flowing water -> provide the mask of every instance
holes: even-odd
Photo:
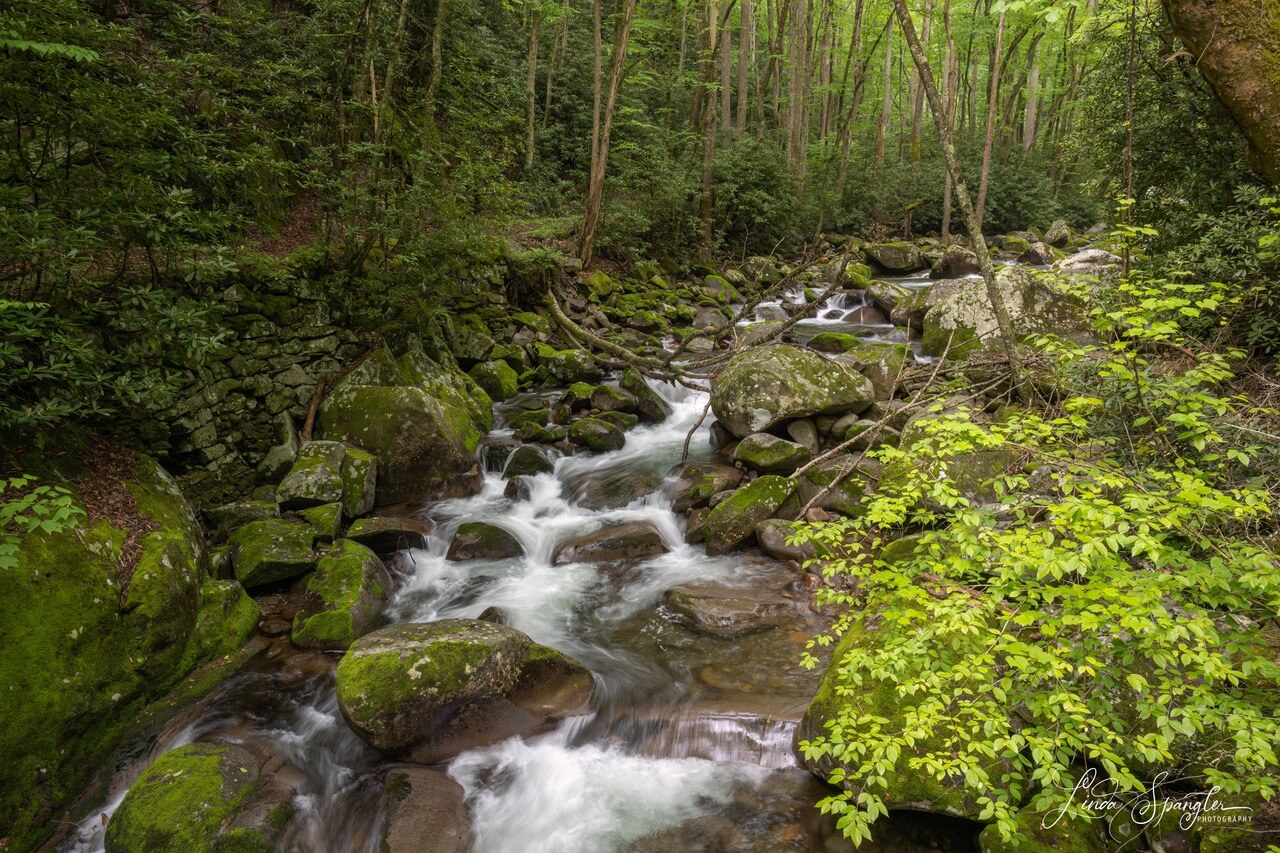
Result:
[[[809,774],[795,768],[794,729],[815,687],[816,675],[796,666],[804,642],[821,625],[794,587],[795,571],[752,551],[714,558],[683,542],[683,519],[671,511],[669,494],[687,434],[703,413],[706,395],[672,387],[660,387],[674,413],[662,424],[631,429],[621,451],[556,459],[554,471],[529,478],[529,499],[513,502],[505,497],[501,447],[509,432],[500,428],[490,437],[483,490],[473,497],[437,503],[426,510],[436,525],[424,548],[400,553],[391,563],[401,585],[387,612],[391,622],[477,616],[499,607],[510,625],[582,662],[597,679],[592,711],[539,738],[511,740],[457,756],[445,769],[466,790],[476,850],[485,853],[604,853],[616,850],[755,850],[739,839],[780,839],[786,850],[851,850],[811,805],[826,792]],[[342,722],[332,678],[338,655],[293,650],[286,637],[275,641],[205,702],[120,763],[105,800],[59,849],[83,853],[103,850],[103,825],[145,766],[166,750],[197,740],[229,741],[266,748],[285,760],[297,814],[283,848],[301,851],[379,851],[381,782],[392,763],[371,750]],[[661,604],[664,590],[687,582],[795,601],[794,624],[730,640],[699,635],[677,624]],[[661,535],[668,553],[620,565],[552,564],[556,544],[613,522],[649,522]],[[502,526],[522,544],[525,556],[507,560],[455,562],[444,558],[453,531],[467,520]],[[691,441],[692,459],[711,457],[705,423]],[[923,845],[910,838],[885,850],[936,849],[936,830]]]

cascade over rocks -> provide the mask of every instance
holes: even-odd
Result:
[[[526,635],[512,628],[478,620],[449,619],[428,623],[405,623],[385,628],[358,639],[343,657],[337,668],[337,694],[341,710],[351,728],[374,748],[390,756],[423,764],[442,762],[467,749],[489,745],[513,736],[530,736],[545,730],[566,716],[586,712],[592,689],[591,675],[584,667],[553,649],[533,643]]]
[[[856,371],[811,351],[787,344],[774,344],[745,350],[734,356],[712,382],[711,407],[717,419],[737,437],[742,438],[756,432],[768,431],[792,419],[820,415],[837,415],[864,410],[874,400],[874,389],[870,381]]]
[[[645,559],[666,553],[667,549],[658,530],[648,522],[629,522],[607,525],[596,531],[568,539],[556,546],[552,561],[555,565],[573,563],[604,563]]]

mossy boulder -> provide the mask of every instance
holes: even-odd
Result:
[[[637,409],[638,401],[632,394],[620,388],[608,385],[600,385],[593,390],[589,398],[590,407],[601,411],[624,412],[633,412]]]
[[[712,382],[711,407],[717,419],[735,436],[742,438],[753,433],[767,431],[789,420],[817,415],[837,415],[865,410],[874,399],[874,389],[870,381],[856,371],[808,350],[785,344],[774,344],[745,350],[734,356]]]
[[[634,368],[627,368],[620,377],[619,386],[633,396],[637,402],[634,412],[644,423],[660,423],[670,416],[671,408],[649,385],[639,371]]]
[[[482,319],[473,313],[450,317],[446,325],[446,334],[450,350],[454,356],[461,361],[469,363],[483,361],[488,358],[494,347],[495,343],[490,331]]]
[[[1027,840],[1020,842],[1003,841],[995,824],[988,825],[978,836],[979,853],[1103,853],[1114,848],[1106,840],[1107,821],[1090,819],[1052,813],[1041,813],[1027,806],[1019,810],[1016,821]],[[1043,824],[1052,822],[1053,826],[1046,828]]]
[[[767,519],[756,526],[755,533],[757,542],[762,551],[776,559],[796,562],[802,564],[816,556],[819,551],[813,543],[802,545],[792,544],[791,538],[804,527],[804,523],[782,519]]]
[[[377,459],[372,453],[353,447],[347,447],[344,454],[342,466],[343,485],[341,502],[344,516],[349,519],[361,516],[371,511],[376,503],[377,473]]]
[[[906,242],[892,242],[888,243],[867,244],[863,250],[869,259],[880,269],[889,273],[906,274],[927,268],[928,264],[922,251],[916,245]]]
[[[774,475],[766,475],[759,478],[720,501],[710,512],[701,530],[706,543],[707,553],[712,556],[729,552],[747,543],[754,535],[756,525],[773,516],[795,491],[797,483],[787,478]]]
[[[1050,333],[1070,339],[1084,340],[1088,335],[1083,306],[1076,298],[1069,296],[1043,277],[1037,276],[1024,267],[1002,267],[996,274],[996,285],[1004,296],[1013,333],[1020,338],[1032,335]],[[998,331],[995,317],[982,280],[973,280],[932,307],[924,317],[921,353],[936,357],[948,351],[953,357],[977,347],[998,344]]]
[[[258,812],[266,778],[264,757],[254,750],[235,744],[195,743],[180,747],[160,756],[131,787],[108,824],[105,841],[107,853],[149,853],[153,851],[189,851],[193,853],[268,853],[275,849],[281,830],[291,818],[294,810],[288,800],[276,795],[274,807],[252,820],[236,820],[240,814]]]
[[[310,570],[315,564],[314,542],[316,534],[314,528],[305,523],[275,519],[249,523],[235,531],[230,538],[231,558],[236,579],[247,589],[253,588],[300,576]]]
[[[526,423],[513,433],[513,438],[520,442],[530,442],[540,444],[557,444],[566,440],[568,436],[568,431],[565,427],[553,426],[540,426],[535,423]],[[533,447],[527,449],[533,452]],[[545,464],[550,465],[549,460]],[[548,466],[546,470],[552,470]],[[540,465],[543,463],[534,463]]]
[[[594,302],[604,302],[614,295],[621,292],[621,288],[604,270],[595,270],[585,278],[583,283],[587,292],[589,299]]]
[[[763,473],[790,474],[812,459],[812,452],[803,445],[782,439],[767,433],[755,433],[744,438],[738,443],[732,455],[733,461],[740,463],[753,470]]]
[[[931,279],[952,279],[980,273],[980,267],[975,253],[967,249],[954,247],[945,250],[939,258],[932,264],[930,275]]]
[[[648,522],[629,522],[607,525],[595,531],[565,540],[558,544],[553,553],[552,562],[556,565],[575,563],[605,563],[646,559],[666,553],[667,549],[659,531]]]
[[[870,380],[874,400],[880,402],[893,400],[909,351],[905,344],[883,344],[859,343],[834,359],[852,368]]]
[[[191,665],[229,655],[237,650],[255,634],[261,617],[260,608],[236,580],[206,579],[200,588],[200,603],[196,624],[187,649],[187,662]]]
[[[971,288],[976,280],[956,278],[939,280],[927,287],[914,290],[897,301],[890,313],[890,320],[895,325],[914,329],[918,334],[923,328],[924,318],[930,309],[956,293]]]
[[[1050,246],[1061,249],[1065,247],[1073,238],[1072,232],[1065,220],[1059,219],[1054,221],[1046,231],[1044,237],[1044,242]]]
[[[610,422],[600,418],[588,417],[574,422],[568,431],[568,438],[574,444],[598,452],[617,451],[625,445],[625,439],[622,430]]]
[[[472,367],[468,373],[475,382],[495,401],[501,401],[509,399],[517,394],[519,389],[519,378],[517,373],[507,362],[499,360],[480,362]]]
[[[331,503],[297,511],[297,515],[311,526],[315,534],[316,541],[323,543],[331,543],[339,537],[343,522],[342,503]]]
[[[835,332],[823,332],[816,335],[808,341],[808,346],[812,349],[826,353],[841,353],[862,345],[861,339],[851,334]]]
[[[638,425],[639,421],[639,417],[629,412],[615,411],[599,411],[591,417],[605,422],[611,424],[621,431],[625,431]]]
[[[354,520],[348,527],[345,533],[346,538],[363,545],[379,555],[391,554],[404,549],[425,547],[426,539],[433,529],[431,522],[412,517],[400,516],[371,516]]]
[[[337,667],[337,695],[342,713],[355,733],[386,755],[419,763],[440,763],[467,749],[493,744],[512,736],[529,736],[545,730],[564,716],[586,712],[593,683],[589,671],[555,650],[535,643],[516,629],[478,620],[448,619],[430,623],[403,623],[361,637],[346,653]]]
[[[523,556],[524,552],[518,540],[509,532],[495,525],[482,522],[466,522],[459,527],[450,544],[447,554],[447,559],[460,561],[471,560],[497,560],[514,558]]]
[[[503,477],[526,476],[531,476],[542,473],[549,473],[555,470],[555,462],[549,452],[529,445],[522,445],[512,452],[506,461],[503,472]],[[521,430],[530,429],[533,425],[528,425]]]
[[[141,707],[167,690],[218,643],[206,634],[193,640],[200,609],[205,559],[200,528],[193,511],[172,479],[152,460],[139,456],[120,481],[94,485],[115,490],[113,504],[135,514],[127,529],[107,520],[88,521],[74,528],[56,532],[37,530],[20,539],[15,565],[0,572],[0,627],[6,642],[0,664],[0,826],[15,850],[29,849],[48,833],[56,814],[72,800],[120,742]],[[93,472],[76,470],[57,477],[94,476]],[[131,535],[137,551],[125,550]],[[213,606],[205,622],[212,629]],[[73,485],[74,502],[84,508]]]
[[[293,511],[341,501],[343,494],[342,466],[346,448],[341,441],[310,441],[300,447],[295,462],[276,490],[277,502],[282,510]]]
[[[346,649],[358,638],[376,627],[382,617],[383,609],[392,591],[392,582],[389,572],[375,553],[359,543],[349,540],[339,540],[318,561],[315,572],[306,580],[302,603],[293,621],[291,639],[297,647],[338,650]]]
[[[548,345],[538,343],[534,346],[539,363],[549,375],[558,381],[567,384],[578,382],[595,383],[603,379],[604,373],[595,363],[588,353],[580,349],[558,350]]]
[[[713,494],[736,488],[740,483],[744,472],[733,466],[714,463],[695,463],[685,467],[681,472],[679,482],[672,496],[673,500],[672,507],[673,511],[683,513],[695,508],[706,506]]]
[[[874,280],[868,284],[865,290],[873,305],[881,310],[886,316],[890,316],[894,308],[899,301],[910,296],[915,291],[897,283]]]
[[[797,481],[798,497],[802,505],[809,505],[811,501],[814,507],[852,517],[864,512],[861,502],[875,462],[850,455],[840,455],[811,467]]]
[[[216,542],[225,540],[226,536],[237,528],[252,521],[265,520],[279,517],[278,505],[272,500],[246,500],[211,508],[201,510],[211,539]]]
[[[514,413],[507,417],[507,426],[514,430],[518,430],[527,425],[546,427],[550,422],[548,409],[544,407],[535,409],[523,410]]]
[[[486,393],[467,376],[455,368],[443,366],[426,355],[421,348],[412,346],[398,361],[385,349],[377,350],[335,388],[319,409],[319,433],[327,439],[343,441],[377,455],[377,503],[382,505],[470,495],[479,490],[482,478],[475,451],[482,435],[492,429],[492,405]]]

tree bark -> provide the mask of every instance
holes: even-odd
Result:
[[[601,119],[600,136],[593,170],[590,176],[586,212],[582,229],[579,255],[585,268],[589,265],[593,257],[595,233],[599,222],[606,173],[612,123],[617,96],[620,85],[633,14],[637,0],[623,0],[623,8],[616,32],[607,98]]]
[[[536,80],[539,40],[542,16],[540,8],[536,4],[531,14],[529,46],[527,61],[526,86],[527,90],[526,141],[525,163],[524,167],[526,171],[532,169],[535,157],[536,129],[536,103],[537,99]]]
[[[443,59],[442,45],[446,10],[446,0],[437,0],[437,9],[432,32],[430,75],[426,93],[426,101],[429,109],[433,111],[439,87],[439,82],[442,75]]]
[[[755,30],[754,15],[754,0],[743,0],[740,12],[739,41],[737,64],[737,94],[736,113],[734,117],[734,126],[739,133],[745,131],[748,106],[749,74],[754,61]]]
[[[1005,20],[1005,14],[1002,10],[999,16],[989,87],[989,94],[982,162],[976,207],[977,223],[980,227],[984,216],[994,139],[995,125],[998,109],[999,84],[1002,72],[1002,48]]]
[[[992,260],[981,230],[981,224],[968,193],[950,132],[945,119],[946,114],[928,63],[915,32],[905,0],[894,0],[894,6],[910,52],[919,72],[934,117],[939,139],[960,206],[963,211],[982,273],[986,291],[996,319],[1001,344],[1009,364],[1011,382],[1015,396],[1021,399],[1024,395],[1021,377],[1022,373],[1016,350],[1008,309],[996,284]]]
[[[891,21],[885,36],[885,56],[883,74],[883,95],[881,115],[877,127],[874,151],[874,161],[876,168],[884,166],[887,130],[890,122],[892,105],[892,23]]]

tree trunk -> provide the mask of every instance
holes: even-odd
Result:
[[[618,92],[620,85],[633,14],[637,0],[623,0],[622,16],[617,27],[612,58],[608,93],[601,120],[600,135],[594,167],[590,176],[586,211],[582,230],[579,255],[585,268],[589,265],[593,256],[595,233],[599,222],[606,172],[612,122]]]
[[[602,87],[602,58],[603,50],[601,16],[602,12],[601,6],[603,0],[593,0],[593,89],[592,125],[590,145],[589,187],[594,180],[599,160]]]
[[[719,121],[726,126],[730,126],[732,110],[732,42],[731,35],[732,31],[727,25],[720,34],[717,43],[720,88]]]
[[[884,166],[887,130],[891,119],[892,99],[892,35],[893,29],[891,21],[885,37],[885,54],[883,74],[883,97],[881,114],[877,128],[874,151],[874,161],[876,168]]]
[[[740,12],[739,41],[737,64],[737,99],[734,126],[740,134],[745,130],[748,105],[748,97],[750,68],[754,63],[755,30],[754,15],[754,0],[743,0]]]
[[[536,129],[536,78],[539,38],[542,16],[540,8],[535,5],[531,15],[529,46],[527,61],[526,86],[527,90],[526,141],[525,163],[525,171],[532,169],[535,157]]]
[[[563,0],[561,15],[557,25],[557,33],[553,42],[546,73],[545,96],[541,125],[544,131],[547,127],[552,103],[553,85],[554,76],[560,57],[567,48],[569,20],[569,0]]]
[[[912,110],[912,130],[911,134],[912,156],[912,161],[919,164],[921,155],[921,127],[924,99],[923,86],[917,83],[914,87]],[[927,53],[930,39],[933,0],[925,0],[924,7],[924,17],[921,30],[922,49]]]
[[[958,57],[957,47],[951,25],[950,12],[950,0],[944,0],[944,26],[947,42],[947,52],[944,67],[946,94],[943,122],[948,134],[954,134],[954,123],[959,76]],[[949,169],[944,181],[943,208],[941,226],[941,238],[945,246],[950,243],[953,186]]]
[[[1022,142],[1024,151],[1030,152],[1034,146],[1036,140],[1038,125],[1040,67],[1034,44],[1028,57],[1029,69],[1027,79],[1026,104],[1022,133]]]
[[[442,46],[446,9],[446,0],[437,0],[437,9],[432,32],[430,75],[426,93],[426,101],[429,109],[433,111],[442,73],[443,61],[443,53]]]
[[[981,224],[969,196],[945,117],[945,112],[928,63],[915,32],[905,0],[894,0],[895,9],[909,49],[920,75],[934,117],[939,139],[961,208],[964,214],[983,277],[986,291],[996,319],[1002,347],[1008,360],[1013,390],[1016,397],[1023,398],[1020,363],[1017,354],[1009,314],[1002,295],[997,286],[991,257],[981,230]]]
[[[1280,70],[1280,11],[1274,2],[1259,0],[1162,0],[1174,30],[1195,59],[1197,65],[1254,148],[1257,165],[1272,183],[1280,183]]]
[[[985,212],[985,204],[989,180],[998,103],[999,87],[1002,70],[1002,48],[1005,20],[1005,14],[1002,10],[999,16],[989,86],[989,94],[982,162],[976,208],[977,222],[980,228]]]

